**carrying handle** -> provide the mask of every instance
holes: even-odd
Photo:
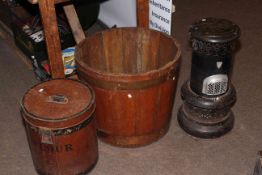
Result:
[[[68,102],[68,98],[66,96],[62,95],[50,95],[52,96],[48,96],[47,102],[61,104],[67,104]]]
[[[74,5],[71,3],[66,3],[62,5],[71,29],[75,40],[78,45],[82,40],[86,39],[85,38],[85,34],[83,30],[76,12]],[[137,12],[137,26],[140,27],[148,28],[149,26],[149,13],[148,15],[149,9],[149,0],[136,0]]]

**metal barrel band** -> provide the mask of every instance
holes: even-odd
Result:
[[[99,80],[89,76],[86,79],[88,82],[89,83],[97,87],[108,89],[119,90],[137,90],[149,88],[160,84],[168,80],[168,79],[172,79],[175,80],[176,75],[177,71],[173,69],[170,70],[170,71],[161,76],[154,79],[148,80],[139,81],[135,82],[127,82],[113,81]],[[82,72],[80,71],[79,71],[80,73]]]
[[[55,136],[68,135],[78,131],[86,126],[93,120],[94,116],[95,115],[91,115],[91,116],[77,124],[70,127],[64,128],[59,128],[57,129],[44,127],[40,127],[33,124],[24,117],[24,119],[29,127],[34,131],[42,135],[53,136]]]
[[[169,71],[168,73],[167,80],[171,79],[174,80],[175,80],[179,73],[179,70],[180,60],[179,63],[172,66]]]

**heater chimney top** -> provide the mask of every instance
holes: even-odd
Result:
[[[240,37],[240,28],[235,24],[230,21],[225,19],[215,18],[210,17],[208,18],[203,18],[200,20],[196,22],[190,27],[189,31],[192,39],[194,38],[195,39],[207,42],[216,43],[221,43],[230,42]]]

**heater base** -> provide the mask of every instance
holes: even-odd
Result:
[[[234,124],[234,117],[233,113],[230,109],[229,111],[226,115],[222,117],[220,116],[217,118],[213,116],[214,119],[211,120],[206,118],[201,115],[201,112],[197,111],[195,112],[189,111],[185,108],[185,104],[179,109],[178,118],[178,122],[181,128],[186,132],[191,135],[196,137],[209,139],[210,138],[216,138],[222,136],[227,133],[233,128]]]

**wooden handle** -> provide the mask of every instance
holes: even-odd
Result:
[[[82,27],[80,23],[76,12],[73,4],[66,4],[62,6],[64,7],[63,8],[65,12],[67,18],[73,34],[75,40],[78,45],[82,40],[86,39],[85,38],[85,33],[83,31]]]
[[[40,2],[38,1],[47,1],[45,0],[26,0],[29,2],[33,4],[36,4]],[[67,2],[71,0],[55,0],[54,2],[55,4],[60,3]]]
[[[54,0],[40,0],[39,3],[39,7],[42,21],[47,49],[48,56],[51,74],[52,78],[63,78],[65,77],[64,72],[64,64],[63,64],[61,48],[60,40],[57,23]]]
[[[33,4],[37,4],[38,2],[38,0],[29,0],[27,1]]]
[[[140,27],[148,28],[149,26],[149,0],[136,0],[137,6],[136,4],[137,8],[137,26]]]

